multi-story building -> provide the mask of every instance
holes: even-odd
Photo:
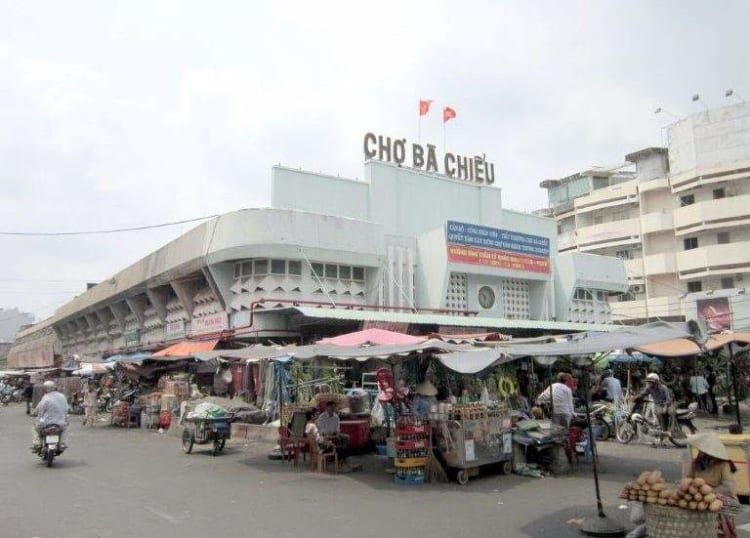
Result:
[[[502,208],[501,190],[494,185],[494,171],[480,158],[468,159],[445,155],[446,175],[378,161],[366,152],[365,181],[348,179],[280,167],[273,168],[272,208],[234,211],[200,225],[60,307],[51,318],[23,332],[17,349],[10,351],[9,364],[43,366],[57,355],[107,355],[117,352],[156,349],[186,338],[276,339],[309,340],[331,331],[345,331],[366,322],[421,326],[422,330],[438,330],[442,327],[492,329],[518,334],[612,328],[607,294],[628,289],[624,266],[620,260],[581,253],[558,254],[554,220]],[[594,290],[592,296],[568,301],[579,290]]]
[[[750,300],[745,297],[745,285],[750,283],[750,164],[750,104],[742,103],[694,114],[668,127],[668,148],[649,148],[626,155],[626,159],[636,170],[610,169],[593,169],[558,180],[545,180],[540,185],[548,191],[549,207],[541,212],[555,218],[558,222],[559,252],[578,251],[618,257],[625,260],[631,290],[610,297],[613,317],[625,323],[636,323],[656,319],[678,320],[703,316],[711,329],[750,327]]]
[[[15,338],[17,333],[23,328],[32,324],[34,320],[33,315],[21,311],[17,308],[0,308],[0,343],[12,343]]]

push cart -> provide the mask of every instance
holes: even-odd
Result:
[[[457,482],[462,485],[467,484],[470,477],[479,475],[481,467],[500,465],[500,471],[504,474],[512,473],[512,435],[510,418],[502,415],[494,416],[485,415],[475,418],[467,418],[456,420],[436,420],[435,435],[438,447],[447,467],[454,470]]]
[[[228,414],[221,417],[185,418],[185,425],[182,435],[182,445],[183,451],[187,454],[191,454],[194,444],[212,444],[212,455],[216,456],[223,450],[227,439],[231,438],[231,423],[233,419],[233,415]]]

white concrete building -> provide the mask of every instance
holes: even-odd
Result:
[[[20,329],[33,323],[34,319],[32,315],[28,313],[22,312],[16,308],[0,308],[0,343],[12,343]]]
[[[579,251],[619,257],[625,260],[630,286],[629,293],[610,298],[614,317],[624,322],[639,323],[649,319],[691,319],[702,314],[714,329],[727,328],[740,329],[750,327],[750,299],[746,298],[745,287],[750,281],[750,118],[750,104],[742,103],[695,114],[670,126],[668,130],[668,148],[649,148],[625,156],[636,172],[595,169],[558,180],[546,180],[540,185],[548,190],[549,208],[542,212],[558,220],[559,252]]]
[[[116,352],[158,348],[186,338],[222,337],[254,340],[260,336],[295,340],[357,328],[361,322],[413,324],[432,330],[448,327],[491,329],[527,334],[595,328],[606,330],[611,318],[606,295],[627,290],[625,270],[621,260],[576,253],[558,254],[555,220],[502,209],[500,188],[372,160],[365,163],[365,179],[358,181],[275,166],[272,173],[272,208],[235,211],[206,222],[67,303],[38,327],[55,330],[65,355],[107,355]],[[578,289],[595,290],[594,298],[574,299]],[[21,335],[28,347],[38,331],[33,327]]]

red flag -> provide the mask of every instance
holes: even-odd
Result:
[[[443,112],[443,123],[445,123],[451,119],[456,118],[456,112],[453,108],[449,107],[444,107]]]
[[[424,99],[420,99],[419,104],[419,115],[422,116],[428,114],[431,104],[434,100]]]

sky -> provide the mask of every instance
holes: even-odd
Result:
[[[750,99],[750,45],[745,35],[750,3],[743,1],[589,1],[502,1],[254,2],[142,1],[53,2],[0,0],[0,232],[65,232],[114,229],[178,221],[250,207],[269,207],[271,166],[279,164],[348,177],[363,177],[362,138],[367,131],[416,141],[419,98],[434,99],[433,111],[423,119],[421,141],[443,145],[441,107],[452,106],[458,115],[446,125],[447,149],[457,154],[485,154],[495,165],[495,185],[503,190],[503,207],[529,212],[546,206],[546,194],[538,182],[597,165],[619,165],[629,152],[664,143],[664,127],[674,119],[653,111],[660,106],[681,118],[703,108],[690,98],[697,92],[710,108],[728,104],[727,87]],[[0,307],[18,307],[42,319],[86,288],[84,283],[103,280],[196,225],[188,224],[139,232],[58,237],[1,236]]]

